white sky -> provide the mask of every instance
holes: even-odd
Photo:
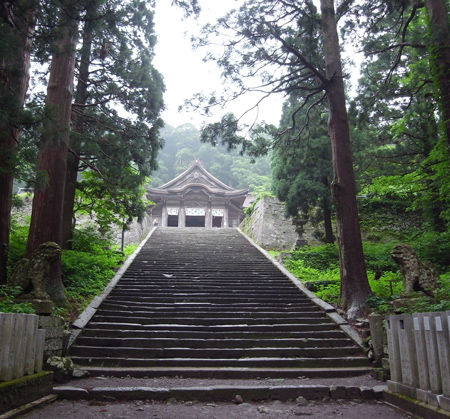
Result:
[[[237,6],[242,0],[199,0],[202,9],[199,20],[192,18],[184,19],[182,10],[171,5],[171,0],[160,0],[156,2],[155,26],[158,42],[155,51],[154,65],[163,75],[166,87],[165,98],[166,109],[162,114],[163,119],[172,126],[178,126],[184,123],[190,122],[199,128],[205,123],[218,121],[226,112],[233,112],[238,118],[258,101],[258,96],[247,95],[239,100],[232,103],[224,110],[216,109],[216,113],[211,115],[209,119],[197,111],[187,109],[179,112],[177,108],[196,93],[209,93],[225,89],[220,69],[212,62],[205,63],[202,59],[206,53],[205,49],[193,50],[190,40],[192,34],[197,34],[204,23],[214,23],[217,18],[223,16],[227,10]],[[281,95],[272,95],[261,103],[258,109],[252,111],[241,121],[250,125],[256,122],[264,121],[278,125],[280,118],[283,99]],[[356,59],[356,65],[352,69],[352,79],[356,80],[359,75],[359,65],[361,58],[353,50],[343,55]],[[354,85],[350,92],[354,93]],[[319,7],[318,0],[316,6]]]
[[[212,62],[204,63],[202,59],[206,52],[202,50],[193,50],[189,38],[206,23],[212,23],[229,9],[236,5],[236,1],[226,0],[200,0],[202,9],[200,18],[196,20],[192,18],[184,19],[183,13],[179,8],[171,6],[171,0],[161,0],[156,2],[155,27],[158,40],[155,52],[154,66],[163,74],[166,87],[165,97],[166,109],[162,114],[163,119],[172,126],[178,126],[184,123],[190,122],[199,128],[205,123],[218,121],[226,112],[232,112],[238,117],[256,103],[256,97],[247,97],[237,101],[224,110],[217,109],[217,113],[212,115],[209,119],[198,112],[190,110],[179,112],[177,108],[193,95],[200,92],[209,93],[223,88],[223,81],[220,69]],[[281,114],[282,96],[267,98],[260,106],[258,113],[256,110],[249,113],[244,121],[250,124],[256,120],[278,124]]]

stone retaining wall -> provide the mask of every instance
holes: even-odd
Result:
[[[284,204],[274,197],[262,197],[256,204],[251,215],[246,217],[240,226],[241,230],[251,237],[257,243],[265,249],[278,250],[290,250],[295,246],[298,241],[304,245],[322,244],[314,235],[315,230],[309,222],[304,227],[304,231],[300,239],[292,222],[292,217],[286,218],[285,213]]]

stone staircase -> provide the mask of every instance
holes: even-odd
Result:
[[[154,233],[71,347],[69,354],[76,364],[96,375],[144,377],[251,378],[342,377],[366,374],[370,369],[370,363],[356,344],[349,338],[274,265],[235,229],[159,228]]]

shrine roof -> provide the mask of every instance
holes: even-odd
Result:
[[[245,196],[249,191],[245,189],[235,189],[222,182],[206,170],[206,169],[200,161],[196,158],[186,170],[170,181],[159,187],[155,188],[148,188],[148,193],[151,195],[164,195],[179,194],[195,187],[200,187],[205,189],[211,194],[215,194],[230,197],[236,197]]]

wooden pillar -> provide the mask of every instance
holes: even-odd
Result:
[[[224,228],[229,227],[228,210],[228,204],[229,203],[225,202],[224,215],[223,222],[223,226]]]
[[[167,209],[167,205],[166,201],[163,202],[162,213],[161,222],[161,226],[166,227],[167,227],[168,219]]]
[[[179,227],[185,227],[186,217],[184,203],[184,201],[181,201],[180,203],[179,216]]]
[[[209,199],[207,206],[205,214],[205,227],[208,228],[212,228],[212,213],[211,202]]]

